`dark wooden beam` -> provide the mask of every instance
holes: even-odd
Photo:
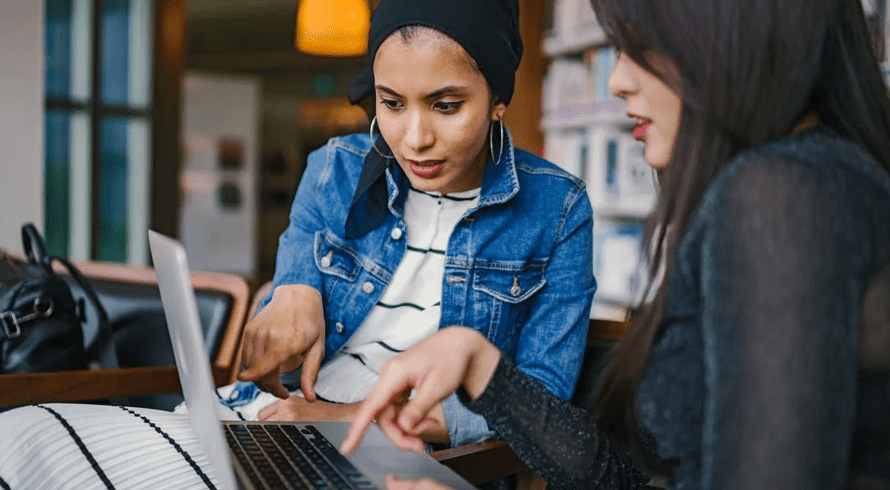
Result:
[[[152,113],[152,154],[151,211],[150,224],[151,228],[169,236],[178,236],[178,220],[181,197],[178,185],[182,162],[181,125],[181,84],[185,63],[185,11],[184,0],[157,0],[154,31],[155,37]]]
[[[516,86],[513,99],[505,115],[505,120],[514,138],[514,145],[538,155],[543,155],[544,139],[539,123],[542,117],[542,83],[547,67],[547,61],[541,49],[544,32],[544,22],[545,0],[520,0],[520,28],[524,49],[522,60],[516,74]]]

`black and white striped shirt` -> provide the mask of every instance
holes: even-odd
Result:
[[[466,212],[478,205],[479,189],[445,195],[424,192],[411,188],[406,199],[404,217],[406,227],[407,251],[380,299],[363,323],[342,350],[320,370],[316,388],[317,394],[326,400],[350,403],[364,399],[378,379],[380,368],[385,361],[436,332],[439,326],[441,293],[446,249],[452,230]]]

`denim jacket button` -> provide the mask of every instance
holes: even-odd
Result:
[[[345,329],[344,325],[340,322],[337,322],[335,325],[336,332],[339,334],[341,334],[343,333]]]
[[[323,257],[320,261],[320,263],[323,268],[327,268],[331,266],[332,263],[332,259],[333,251],[330,251],[328,254]]]
[[[401,229],[397,227],[392,229],[391,234],[391,238],[394,240],[398,240],[402,237],[403,233]]]
[[[362,286],[362,288],[364,292],[369,294],[373,292],[374,292],[375,288],[373,284],[369,282],[365,282]]]

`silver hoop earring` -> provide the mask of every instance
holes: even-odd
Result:
[[[374,136],[374,127],[376,124],[376,114],[371,122],[369,133],[371,144],[375,151],[382,157],[388,159],[393,159],[395,155],[390,155],[388,156],[383,154],[377,147],[375,143]]]
[[[490,133],[489,142],[491,157],[495,165],[498,165],[503,155],[504,137],[504,126],[502,120],[499,120],[490,122]],[[500,150],[496,159],[495,158],[493,138],[494,134],[493,127],[495,122],[499,123],[500,129]]]

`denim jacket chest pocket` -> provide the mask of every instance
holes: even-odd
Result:
[[[544,272],[546,260],[526,264],[504,263],[474,267],[472,287],[473,291],[471,299],[474,304],[473,310],[479,327],[488,329],[482,331],[492,343],[501,347],[507,355],[515,352],[520,332],[518,327],[524,323],[529,314],[531,299],[545,286]]]
[[[322,295],[325,300],[324,314],[327,326],[337,326],[337,334],[346,335],[344,324],[349,327],[350,331],[357,327],[355,317],[370,309],[379,294],[375,294],[380,287],[376,284],[378,281],[369,278],[363,263],[367,262],[360,254],[341,239],[328,230],[316,232],[314,243],[314,259],[315,265],[321,276]]]
[[[314,244],[315,251],[314,256],[316,266],[322,274],[335,277],[353,283],[361,270],[360,260],[357,253],[351,249],[334,235],[326,231],[320,231],[316,233]],[[326,283],[325,288],[327,292],[331,292]]]

